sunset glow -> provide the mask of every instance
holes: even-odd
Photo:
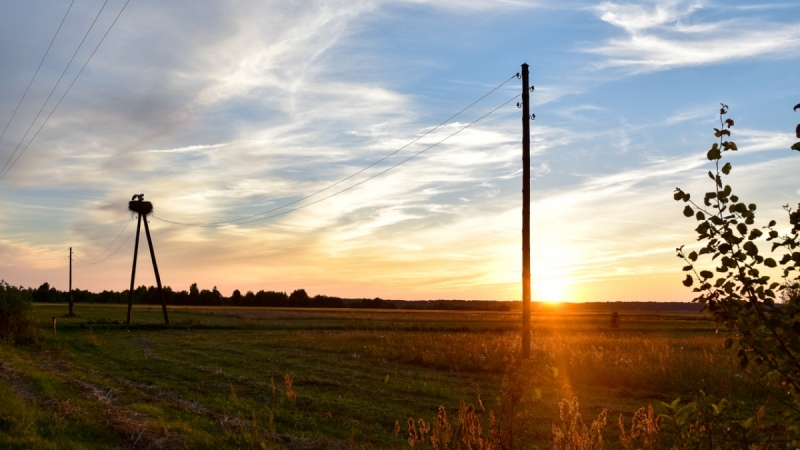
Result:
[[[538,300],[551,303],[557,303],[565,300],[566,285],[565,280],[558,278],[540,280],[537,286]]]
[[[36,131],[59,101],[42,131],[19,143],[101,5],[77,1],[14,120],[9,120],[70,2],[10,2],[0,17],[0,51],[4,56],[0,81],[0,128],[11,123],[0,143],[0,167],[16,148],[27,149],[0,182],[0,277],[13,285],[68,287],[68,247],[74,249],[73,285],[83,290],[127,289],[134,241],[125,202],[140,192],[156,207],[150,225],[163,283],[183,291],[192,283],[221,292],[306,289],[313,295],[401,299],[521,299],[521,114],[515,105],[521,82],[513,77],[524,61],[531,67],[531,191],[532,298],[544,301],[686,301],[693,296],[684,286],[674,248],[695,238],[671,195],[676,186],[699,192],[720,100],[730,104],[738,150],[732,177],[744,200],[758,204],[760,217],[780,219],[783,204],[797,201],[796,155],[790,154],[796,120],[790,108],[797,102],[798,7],[789,3],[752,13],[711,3],[661,2],[642,4],[587,2],[551,9],[546,2],[388,2],[312,1],[302,7],[286,2],[130,2],[62,102],[58,100],[125,2],[112,0],[32,130]],[[508,82],[440,128],[434,127],[504,82]],[[145,267],[136,283],[155,284],[151,269]],[[496,111],[457,134],[453,134],[498,107]],[[139,255],[140,264],[150,265],[146,252]],[[724,93],[716,87],[725,75]]]

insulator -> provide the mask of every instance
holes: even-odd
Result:
[[[534,92],[535,88],[534,86],[530,86],[530,91],[533,92]]]
[[[530,120],[535,120],[536,117],[535,114],[531,114],[530,118],[532,119]]]
[[[517,102],[516,105],[518,108],[521,108],[521,106],[520,102]]]

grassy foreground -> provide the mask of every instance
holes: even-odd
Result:
[[[138,306],[134,310],[134,325],[124,326],[125,307],[117,305],[77,305],[78,318],[65,318],[63,305],[36,305],[35,314],[46,330],[53,316],[59,323],[56,335],[48,330],[38,344],[14,348],[0,345],[0,448],[407,448],[405,423],[408,417],[434,419],[441,404],[455,417],[460,399],[496,409],[505,366],[518,352],[519,313],[389,311],[179,307],[170,309],[171,326],[165,328],[159,307]],[[619,448],[617,421],[620,412],[629,418],[637,408],[687,395],[698,389],[763,402],[761,395],[723,353],[720,337],[702,316],[689,314],[624,315],[621,329],[610,329],[607,314],[566,314],[539,312],[534,321],[534,353],[554,360],[560,372],[555,381],[542,385],[542,399],[525,398],[519,411],[515,441],[520,448],[549,447],[560,399],[578,397],[584,417],[594,417],[608,408],[610,425],[605,428],[607,448]],[[399,436],[394,434],[396,420],[403,426]]]

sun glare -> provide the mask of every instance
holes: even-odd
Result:
[[[537,284],[537,292],[540,301],[551,303],[555,303],[563,301],[565,293],[565,283],[563,279],[557,278],[547,278],[549,279],[540,280]]]

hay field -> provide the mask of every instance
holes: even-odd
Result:
[[[441,404],[455,417],[460,399],[497,410],[504,369],[519,354],[518,313],[335,310],[183,307],[171,309],[171,327],[161,326],[161,308],[141,306],[134,308],[134,324],[126,327],[124,305],[75,305],[80,318],[63,319],[64,305],[36,305],[35,311],[45,330],[57,316],[58,333],[46,332],[39,344],[15,348],[0,345],[0,448],[407,448],[405,425],[396,437],[395,421],[404,424],[408,417],[434,419]],[[609,328],[607,313],[565,314],[541,311],[534,316],[533,358],[553,361],[560,373],[554,380],[541,383],[542,398],[526,397],[517,412],[515,441],[521,448],[549,447],[560,399],[578,397],[585,417],[594,417],[606,408],[612,423],[621,412],[629,418],[637,408],[691,394],[697,389],[751,399],[754,404],[763,401],[761,394],[728,359],[712,324],[697,314],[624,314],[621,329]],[[605,429],[608,448],[619,448],[618,431],[612,424]]]

